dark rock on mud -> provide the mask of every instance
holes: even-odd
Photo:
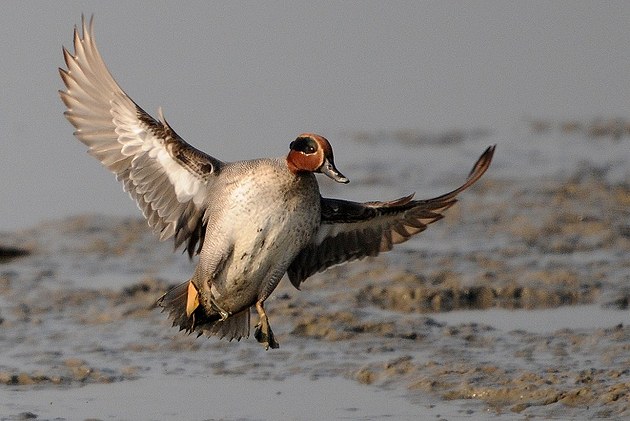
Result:
[[[15,258],[26,256],[30,254],[30,251],[26,249],[16,247],[6,246],[0,245],[0,263],[7,262]]]

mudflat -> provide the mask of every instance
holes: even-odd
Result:
[[[173,328],[154,303],[169,287],[189,278],[194,264],[153,237],[143,219],[86,215],[46,222],[27,230],[4,234],[0,245],[11,251],[0,259],[0,419],[66,419],[85,418],[154,419],[174,417],[216,419],[308,418],[308,411],[320,410],[322,416],[351,419],[434,417],[453,418],[621,418],[630,416],[630,182],[610,179],[600,167],[577,162],[567,177],[531,174],[524,180],[491,171],[448,212],[446,218],[390,254],[334,268],[307,280],[298,292],[284,279],[267,305],[281,349],[265,352],[253,338],[236,342],[190,336]]]

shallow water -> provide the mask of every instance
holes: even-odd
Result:
[[[163,375],[151,373],[144,378],[120,383],[115,386],[106,384],[92,384],[70,390],[57,388],[32,389],[16,388],[3,394],[7,401],[2,406],[4,412],[16,414],[26,412],[37,414],[39,418],[53,419],[57,418],[82,419],[90,418],[139,420],[188,419],[253,420],[277,419],[346,419],[350,420],[389,419],[414,419],[435,414],[436,409],[415,405],[394,391],[363,387],[355,382],[339,378],[328,378],[313,380],[299,376],[292,377],[282,380],[252,380],[236,376],[220,376],[211,374],[187,375],[169,375],[166,382]]]
[[[552,309],[524,310],[511,310],[494,308],[482,310],[461,310],[435,314],[431,317],[439,322],[451,325],[463,324],[472,322],[484,325],[491,326],[496,329],[507,332],[518,330],[542,334],[551,334],[559,330],[602,329],[612,328],[618,325],[630,325],[630,312],[626,310],[604,308],[599,305],[578,305],[574,306],[565,306]]]

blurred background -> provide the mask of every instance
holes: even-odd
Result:
[[[466,133],[489,134],[493,144],[517,138],[523,121],[532,129],[545,129],[550,122],[584,122],[630,116],[630,47],[630,3],[578,1],[530,2],[373,1],[355,2],[158,2],[42,2],[6,1],[0,19],[0,69],[2,92],[0,103],[0,231],[27,228],[42,220],[88,212],[140,216],[135,206],[112,177],[87,155],[62,115],[64,108],[56,92],[63,87],[56,68],[64,65],[60,46],[72,47],[72,29],[84,15],[95,15],[96,40],[108,67],[126,92],[151,114],[161,105],[169,122],[188,142],[223,160],[283,155],[296,134],[312,130],[331,139],[340,170],[350,177],[365,170],[351,167],[356,154],[387,155],[388,147],[373,148],[356,140],[371,139],[387,142],[388,133]],[[412,188],[425,188],[432,180],[427,176],[446,168],[462,177],[489,139],[465,147],[466,169],[459,168],[461,156],[444,147],[434,156],[418,147],[411,158],[426,171],[423,184]],[[523,170],[511,148],[498,149],[494,170],[508,174]],[[363,193],[347,187],[342,196],[362,198]],[[566,145],[558,148],[558,156],[573,153]],[[544,165],[553,167],[556,156]],[[404,185],[402,194],[413,187]]]

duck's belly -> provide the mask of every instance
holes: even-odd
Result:
[[[211,292],[216,302],[225,310],[234,313],[253,305],[264,291],[270,292],[284,274],[288,266],[298,253],[311,239],[319,224],[319,210],[315,214],[313,210],[319,208],[319,200],[295,204],[279,201],[283,206],[273,206],[273,202],[248,206],[230,214],[231,224],[235,229],[232,236],[232,247],[231,254],[222,269],[211,282]]]

